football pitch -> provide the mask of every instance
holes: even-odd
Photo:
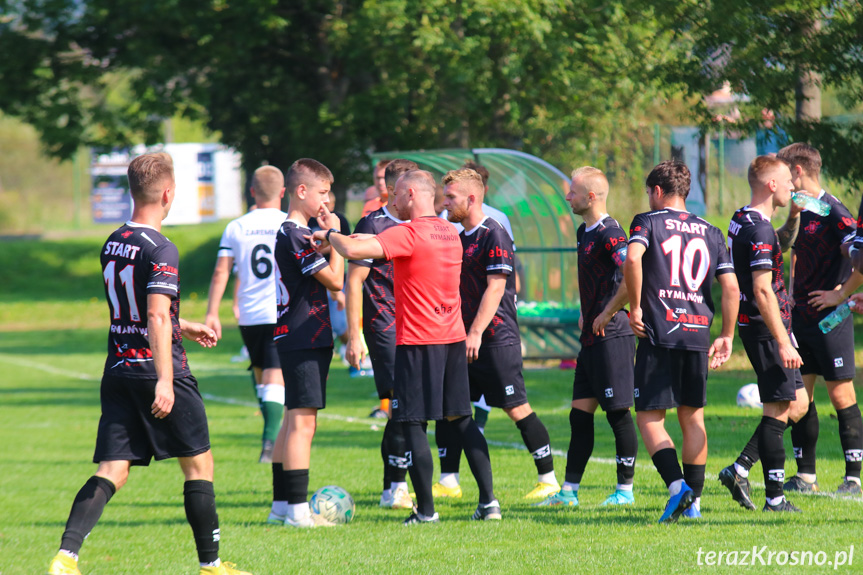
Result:
[[[628,508],[599,507],[615,484],[614,439],[601,412],[596,416],[596,447],[581,485],[579,508],[534,508],[522,497],[535,484],[535,468],[516,427],[500,410],[493,410],[487,426],[496,494],[502,505],[503,522],[469,522],[478,494],[466,461],[462,461],[463,500],[438,500],[441,524],[407,527],[400,524],[409,512],[378,508],[381,487],[380,422],[366,417],[377,402],[371,378],[352,378],[337,359],[329,375],[327,409],[322,412],[312,452],[310,491],[331,483],[348,489],[358,504],[354,521],[346,526],[302,530],[265,525],[271,497],[271,466],[257,464],[262,423],[244,364],[230,361],[242,346],[235,326],[225,325],[223,341],[208,351],[187,342],[190,364],[206,400],[216,469],[215,483],[220,520],[222,558],[256,574],[295,573],[590,573],[799,572],[804,573],[863,572],[863,503],[819,495],[790,495],[803,514],[769,514],[741,509],[715,478],[720,470],[731,463],[758,423],[760,412],[735,406],[736,390],[753,379],[738,339],[732,365],[709,376],[706,418],[710,453],[700,521],[682,519],[678,525],[657,525],[668,494],[641,444],[635,480],[635,505]],[[74,495],[96,468],[91,462],[99,413],[99,384],[107,340],[107,316],[99,287],[98,252],[101,238],[75,245],[76,252],[85,247],[80,267],[57,256],[54,279],[33,280],[31,293],[21,289],[22,277],[7,280],[13,289],[0,297],[0,575],[43,573],[56,551]],[[175,461],[134,468],[127,485],[114,496],[82,550],[80,565],[83,574],[198,573],[194,545],[182,504],[183,477]],[[562,482],[568,443],[572,371],[529,369],[524,372],[531,404],[550,431],[557,477]],[[844,468],[835,415],[822,384],[815,388],[820,418],[818,477],[825,494],[837,488]],[[182,316],[197,320],[203,318],[206,302],[184,290]],[[753,500],[762,505],[761,465],[752,468]],[[16,269],[23,252],[15,247],[0,257],[7,270]],[[87,275],[92,297],[82,297],[74,283],[75,274]],[[786,432],[788,477],[796,470]],[[678,446],[680,438],[673,411],[668,426]],[[221,317],[231,317],[227,301]]]

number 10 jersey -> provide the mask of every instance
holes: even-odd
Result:
[[[654,346],[697,351],[708,351],[711,342],[710,329],[715,309],[711,289],[715,276],[735,272],[721,231],[696,215],[667,208],[637,215],[631,224],[629,244],[640,243],[647,248],[642,260],[642,282],[641,305],[645,327],[650,341]]]

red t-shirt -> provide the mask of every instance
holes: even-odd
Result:
[[[451,223],[435,216],[426,216],[390,228],[376,236],[383,249],[386,259],[394,261],[394,287],[396,318],[396,345],[415,345],[446,344],[464,340],[466,336],[461,316],[461,306],[459,289],[462,260],[462,247],[457,230]]]

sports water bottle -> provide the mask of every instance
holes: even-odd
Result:
[[[835,310],[819,322],[819,327],[823,334],[828,333],[842,323],[851,313],[851,308],[855,307],[855,302],[852,300],[848,300],[837,306]]]
[[[831,206],[827,203],[821,200],[799,192],[793,192],[791,198],[793,202],[802,208],[810,211],[822,217],[828,215],[831,210]]]

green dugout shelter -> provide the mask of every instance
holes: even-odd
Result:
[[[448,171],[461,167],[465,161],[474,160],[489,170],[489,190],[485,202],[506,214],[512,225],[522,286],[519,295],[519,322],[522,334],[523,354],[526,358],[571,358],[576,356],[580,347],[578,341],[579,298],[578,293],[576,231],[579,224],[565,199],[571,179],[560,170],[542,159],[519,151],[495,148],[447,149],[423,151],[396,151],[373,154],[373,160],[402,158],[411,160],[434,174],[438,180]]]

